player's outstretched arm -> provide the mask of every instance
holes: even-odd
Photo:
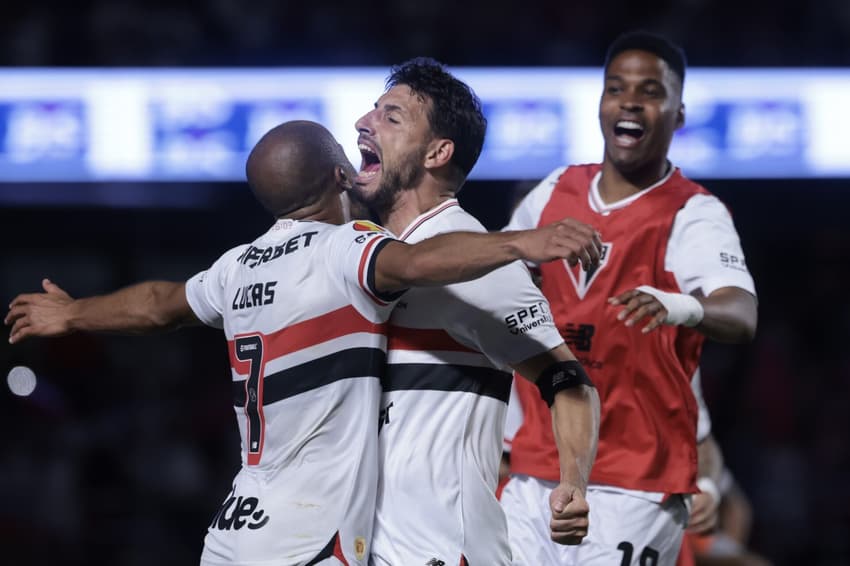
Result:
[[[415,286],[443,285],[475,279],[499,267],[520,259],[539,263],[564,258],[573,265],[580,261],[588,269],[597,266],[602,248],[599,235],[592,227],[572,219],[566,219],[537,229],[496,233],[457,232],[438,235],[413,245],[396,242],[389,243],[379,253],[376,263],[376,286],[380,291],[391,292]]]
[[[580,544],[587,533],[589,522],[589,508],[585,498],[585,494],[598,443],[600,416],[600,400],[597,392],[566,345],[561,343],[557,348],[515,365],[516,371],[536,382],[552,413],[554,436],[558,450],[561,476],[559,485],[550,493],[550,505],[552,516],[550,523],[550,537],[557,543],[572,545]]]
[[[133,333],[143,333],[174,328],[182,324],[194,324],[197,320],[186,299],[183,282],[151,281],[137,284],[106,295],[78,299],[74,299],[56,284],[45,278],[42,282],[44,293],[20,294],[12,302],[4,322],[11,327],[9,342],[15,343],[32,336],[48,337],[59,336],[78,331],[107,331]]]

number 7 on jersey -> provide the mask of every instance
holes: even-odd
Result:
[[[234,353],[235,361],[247,363],[249,376],[245,382],[245,400],[244,411],[247,419],[245,444],[247,452],[247,465],[258,465],[261,459],[264,441],[265,427],[265,422],[263,410],[263,381],[265,366],[263,355],[264,351],[264,343],[262,334],[252,334],[234,337]],[[235,368],[238,373],[244,373],[239,368]]]

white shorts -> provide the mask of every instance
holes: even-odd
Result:
[[[310,566],[343,566],[347,563],[342,562],[339,558],[333,557],[323,559],[317,562],[313,562]],[[234,563],[222,562],[212,562],[202,559],[199,566],[230,566]],[[275,566],[281,562],[255,562],[250,565],[255,566],[260,565],[264,566],[267,564]],[[288,565],[292,563],[284,563]]]
[[[205,542],[202,553],[200,566],[300,566],[304,565],[315,566],[365,566],[367,547],[365,537],[354,541],[349,545],[345,545],[339,534],[335,534],[325,547],[313,556],[296,558],[292,555],[288,555],[285,549],[279,546],[273,548],[273,552],[266,552],[266,556],[258,560],[240,558],[239,552],[232,552],[228,555],[215,554]],[[271,545],[265,545],[262,550],[272,549]],[[244,549],[241,554],[244,555]]]
[[[579,546],[566,546],[555,543],[549,537],[549,523],[550,519],[549,496],[556,483],[521,475],[511,476],[500,498],[506,514],[514,566],[675,566],[688,516],[686,500],[681,496],[672,496],[662,503],[626,491],[607,489],[603,486],[589,486],[586,497],[591,511],[588,535]]]

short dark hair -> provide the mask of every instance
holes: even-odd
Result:
[[[455,146],[451,162],[459,169],[464,180],[475,164],[481,152],[486,132],[487,121],[483,114],[480,100],[470,87],[449,73],[443,65],[433,59],[425,57],[418,57],[393,67],[386,82],[386,89],[399,85],[406,85],[420,97],[430,99],[431,105],[428,118],[431,129],[437,136],[453,140]]]
[[[607,69],[611,61],[620,53],[630,50],[638,50],[652,53],[665,61],[673,72],[677,74],[683,85],[685,76],[686,60],[684,50],[665,37],[643,30],[637,30],[622,34],[611,43],[606,54],[604,68]]]

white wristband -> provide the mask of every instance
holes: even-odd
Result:
[[[706,476],[707,477],[699,477],[696,482],[697,487],[699,488],[701,492],[709,494],[718,505],[722,497],[721,496],[720,491],[715,481],[711,478]]]
[[[637,290],[653,296],[664,306],[667,311],[667,315],[663,324],[674,325],[682,325],[688,327],[693,327],[699,324],[702,320],[704,316],[704,309],[701,303],[693,296],[686,294],[665,292],[647,285],[637,286]]]

